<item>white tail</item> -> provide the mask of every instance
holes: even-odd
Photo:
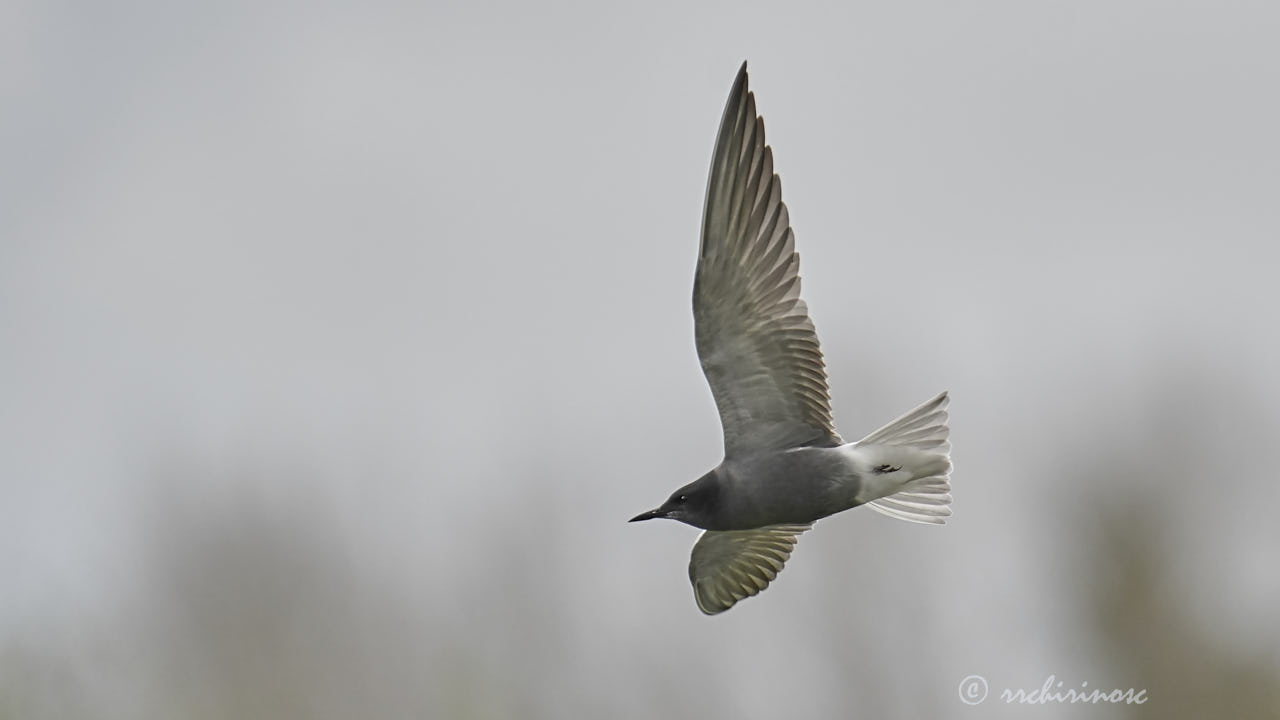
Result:
[[[952,514],[949,476],[951,469],[947,406],[949,401],[948,393],[944,392],[870,434],[852,446],[868,468],[887,468],[876,476],[885,482],[877,488],[870,488],[873,499],[866,503],[869,507],[888,516],[919,523],[942,524]]]

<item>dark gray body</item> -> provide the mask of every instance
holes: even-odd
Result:
[[[682,520],[709,530],[740,530],[785,523],[807,523],[855,507],[867,500],[862,492],[864,486],[853,446],[806,447],[760,453],[726,460],[690,486],[697,492],[699,485],[715,485],[717,500],[708,511]]]
[[[666,517],[708,530],[722,531],[755,529],[767,526],[805,524],[896,493],[913,479],[944,475],[951,469],[948,456],[908,447],[863,441],[847,444],[828,444],[765,451],[731,456],[701,478],[675,491],[662,506],[635,519]],[[931,402],[944,402],[945,395]],[[928,404],[921,409],[930,410],[934,406]]]

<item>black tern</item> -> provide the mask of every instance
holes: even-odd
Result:
[[[705,530],[692,548],[689,574],[698,608],[706,614],[718,614],[765,589],[787,562],[799,536],[820,519],[864,504],[893,518],[942,525],[951,514],[948,399],[946,391],[858,441],[846,444],[834,428],[824,362],[814,327],[800,293],[799,260],[770,146],[766,144],[762,117],[758,116],[744,61],[732,87],[719,127],[710,170],[693,295],[696,349],[720,415],[724,441],[724,460],[701,478],[675,491],[664,504],[631,520],[671,518]]]

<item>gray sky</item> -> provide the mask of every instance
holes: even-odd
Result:
[[[1163,586],[1232,656],[1277,658],[1276,483],[1270,448],[1280,428],[1277,332],[1280,159],[1280,10],[1262,2],[639,4],[240,3],[211,6],[15,2],[0,8],[0,661],[43,679],[70,676],[84,705],[124,716],[161,716],[239,681],[186,695],[159,681],[174,656],[201,672],[221,661],[183,634],[203,598],[227,596],[232,619],[264,578],[311,576],[323,591],[263,593],[262,606],[300,607],[300,628],[332,630],[333,666],[296,672],[335,718],[353,698],[316,679],[359,677],[387,716],[649,717],[666,711],[833,716],[859,706],[880,717],[958,716],[957,682],[976,672],[998,687],[1038,687],[1051,672],[1075,685],[1157,685],[1116,664],[1081,592],[1106,576],[1105,516],[1162,528],[1162,553],[1178,562]],[[693,528],[623,522],[720,460],[719,422],[693,352],[690,295],[705,177],[720,110],[740,61],[747,58],[797,236],[807,298],[827,356],[838,427],[855,438],[944,389],[952,390],[955,519],[943,529],[905,525],[860,510],[819,523],[771,590],[714,620],[697,613],[684,575]],[[36,683],[0,689],[0,708],[68,716]],[[181,578],[216,577],[222,567],[232,584],[195,592]],[[1023,718],[1030,709],[988,704],[982,711]],[[1045,716],[1078,717],[1080,708],[1048,707]]]

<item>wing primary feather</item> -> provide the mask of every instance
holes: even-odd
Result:
[[[764,120],[758,113],[744,65],[735,81],[723,113],[711,165],[693,299],[697,347],[701,363],[720,412],[727,458],[742,452],[841,442],[831,419],[830,398],[820,346],[801,293],[798,256],[773,152],[767,143]]]

